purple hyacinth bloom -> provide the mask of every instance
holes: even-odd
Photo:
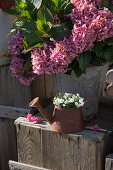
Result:
[[[96,132],[96,131],[100,130],[100,126],[99,128],[98,124],[97,124],[93,126],[92,131]]]
[[[9,43],[8,44],[8,50],[9,54],[15,56],[16,55],[20,55],[22,53],[23,47],[23,41],[24,39],[19,30],[18,30],[16,34],[17,35],[13,35]]]
[[[12,59],[11,63],[10,64],[10,68],[12,72],[12,76],[13,74],[22,84],[26,85],[30,85],[32,81],[36,78],[36,74],[33,73],[32,69],[30,69],[26,71],[23,72],[24,64],[25,61],[24,60],[22,57],[23,56],[14,56]]]

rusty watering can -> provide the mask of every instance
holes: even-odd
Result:
[[[60,133],[69,133],[73,132],[82,131],[84,128],[84,122],[82,114],[82,110],[80,106],[78,109],[71,108],[67,109],[64,108],[60,108],[56,106],[55,105],[52,117],[44,108],[43,109],[39,102],[39,98],[38,97],[31,101],[32,102],[28,105],[31,107],[36,107],[46,120],[50,123],[52,130],[53,130]]]

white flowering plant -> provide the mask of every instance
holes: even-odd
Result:
[[[66,93],[60,93],[56,95],[53,100],[53,104],[57,106],[57,107],[64,108],[75,108],[76,109],[83,106],[85,102],[84,99],[85,98],[79,97],[81,96],[77,93],[78,94]]]

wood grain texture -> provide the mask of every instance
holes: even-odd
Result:
[[[44,107],[46,105],[53,95],[54,92],[52,82],[52,76],[48,75],[44,76],[46,75],[37,76],[36,80],[33,81],[30,86],[26,86],[21,84],[15,77],[13,77],[9,68],[9,66],[4,66],[6,67],[0,67],[0,105],[14,106],[15,107],[28,108],[29,106],[29,102],[34,98],[38,96],[40,97],[41,103]]]
[[[112,136],[107,135],[107,133],[101,132],[93,132],[89,130],[85,130],[81,132],[77,132],[72,134],[63,134],[57,133],[51,130],[49,124],[45,122],[43,124],[35,125],[32,123],[27,122],[25,118],[20,118],[15,121],[15,122],[17,129],[18,156],[19,162],[24,163],[28,163],[35,166],[39,166],[48,168],[54,170],[103,170],[105,162],[104,163],[105,157],[105,155],[109,153],[109,151],[113,151],[113,146],[112,142],[113,138]]]
[[[26,117],[26,113],[30,112],[29,111],[28,109],[19,108],[4,106],[0,106],[0,170],[9,170],[8,165],[8,161],[11,159],[16,161],[17,159],[17,144],[16,133],[16,129],[14,124],[14,120],[21,116]]]
[[[36,165],[36,167],[38,162],[38,166],[42,167],[43,167],[42,162],[43,162],[42,159],[42,152],[41,135],[41,131],[36,131],[36,130],[31,128],[31,127],[22,126],[18,126],[17,135],[18,152],[18,161],[24,163],[34,165]],[[36,145],[38,146],[40,147],[36,147]]]
[[[13,161],[9,161],[9,166],[10,170],[50,170],[48,169],[47,169],[39,167],[29,165],[18,162]]]
[[[52,75],[46,74],[44,75],[45,85],[46,98],[49,100],[53,99],[55,93],[54,88],[53,80]]]
[[[32,93],[31,94],[31,98],[33,99],[38,96],[39,98],[40,96],[40,101],[42,104],[44,100],[46,100],[45,84],[44,76],[45,75],[41,75],[37,77],[38,78],[34,80],[31,85],[31,89]]]
[[[113,170],[113,153],[108,155],[107,154],[106,159],[105,166],[105,170]]]
[[[28,107],[29,102],[31,98],[31,92],[30,87],[24,86],[18,82],[18,80],[14,77],[12,77],[11,72],[9,68],[9,66],[4,66],[6,67],[0,67],[0,105],[6,105],[18,107],[24,107],[24,108]]]
[[[0,104],[0,117],[12,119],[14,119],[14,120],[20,117],[27,117],[27,113],[31,112],[30,111],[30,109],[19,108],[8,106],[1,106]]]
[[[0,118],[0,170],[9,170],[8,163],[9,160],[11,159],[17,161],[17,154],[16,139],[16,130],[14,124],[14,120],[13,120],[6,118]]]

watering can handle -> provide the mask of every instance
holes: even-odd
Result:
[[[93,103],[94,107],[94,112],[93,112],[89,115],[85,121],[86,122],[90,121],[93,116],[95,115],[96,111],[96,105],[93,100],[86,100],[85,103],[89,103],[87,102]]]
[[[32,107],[36,107],[46,120],[51,124],[53,123],[53,121],[51,115],[47,112],[46,111],[40,104],[39,101],[39,97],[36,97],[35,99],[30,102],[29,106]]]
[[[30,102],[29,106],[32,107],[38,107],[36,108],[40,107],[39,98],[40,97],[36,97],[35,99]]]

